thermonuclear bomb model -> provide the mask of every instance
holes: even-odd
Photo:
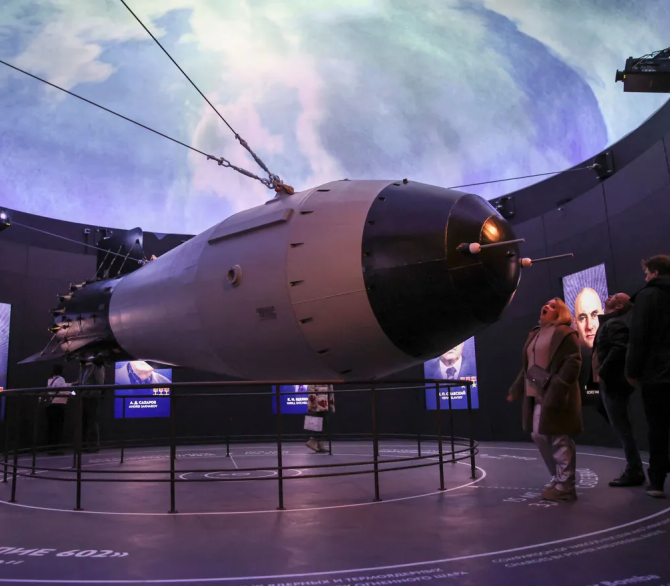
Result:
[[[512,228],[490,204],[479,196],[410,181],[342,180],[293,194],[282,191],[266,204],[237,213],[128,275],[74,285],[55,310],[54,337],[46,349],[24,361],[101,357],[107,360],[142,360],[197,369],[253,380],[375,379],[434,358],[498,320],[513,297],[519,281],[521,261]]]

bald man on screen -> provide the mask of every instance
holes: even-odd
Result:
[[[599,325],[599,320],[598,316],[604,313],[602,302],[597,292],[593,289],[588,287],[581,290],[575,299],[574,324],[579,336],[581,343],[593,349],[594,342]]]

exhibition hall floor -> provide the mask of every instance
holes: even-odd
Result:
[[[75,512],[75,482],[40,479],[45,473],[18,477],[15,503],[10,503],[12,481],[0,485],[0,579],[1,583],[66,584],[217,584],[257,586],[275,584],[372,584],[537,585],[578,586],[643,583],[658,586],[670,584],[670,500],[649,498],[641,488],[610,488],[606,483],[618,475],[624,464],[619,450],[580,446],[578,453],[578,502],[557,504],[541,501],[538,495],[549,478],[533,444],[481,443],[477,457],[477,479],[471,479],[470,461],[444,464],[445,491],[439,491],[439,468],[435,466],[380,473],[380,502],[374,502],[373,474],[320,478],[305,478],[324,470],[301,467],[323,463],[352,463],[327,472],[360,470],[353,463],[371,459],[371,442],[334,442],[333,455],[312,453],[302,444],[285,444],[282,450],[286,474],[283,511],[278,511],[276,471],[262,469],[277,466],[276,445],[232,446],[227,458],[225,445],[178,448],[176,499],[177,514],[170,514],[170,485],[166,483],[111,483],[99,481],[118,477],[117,470],[146,470],[145,479],[167,478],[158,472],[169,468],[168,448],[127,449],[124,464],[119,464],[119,450],[85,455],[86,482],[82,485],[82,511]],[[389,459],[416,455],[416,442],[381,441],[380,456]],[[62,468],[71,479],[72,456],[38,456],[38,467]],[[206,474],[215,478],[237,478],[236,482],[202,482]],[[424,455],[435,448],[435,442],[422,444]],[[248,473],[242,468],[260,468]]]

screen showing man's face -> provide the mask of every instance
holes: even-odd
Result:
[[[154,371],[153,367],[143,361],[133,361],[130,363],[131,367],[134,372],[142,381],[146,381],[150,379]]]
[[[575,301],[575,327],[582,343],[591,348],[593,347],[595,337],[599,324],[598,315],[603,313],[602,303],[596,291],[590,288],[584,288],[579,293]]]
[[[443,364],[447,366],[451,366],[458,361],[458,360],[462,355],[463,351],[464,343],[462,343],[451,349],[442,355],[441,354],[440,360]]]

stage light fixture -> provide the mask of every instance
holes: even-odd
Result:
[[[626,61],[624,71],[616,70],[615,82],[623,82],[625,92],[664,93],[670,93],[670,47],[638,58],[629,57]]]

